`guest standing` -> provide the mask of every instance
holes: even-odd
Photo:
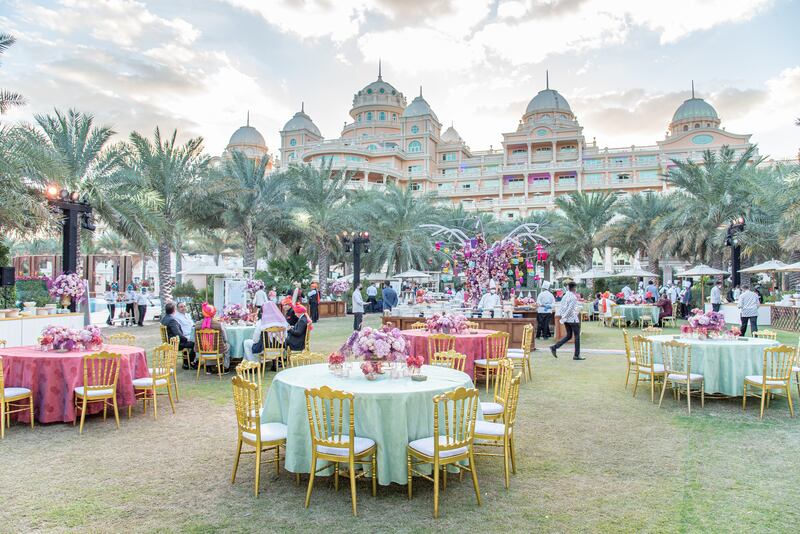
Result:
[[[194,342],[189,340],[183,332],[181,325],[175,317],[176,308],[174,303],[168,302],[165,306],[165,314],[161,319],[160,323],[166,327],[167,333],[167,339],[170,340],[175,337],[179,338],[178,350],[188,349],[188,360],[184,360],[183,365],[183,369],[189,369],[194,360]]]
[[[757,321],[760,302],[758,295],[754,292],[750,290],[749,284],[742,284],[741,289],[741,293],[739,297],[738,306],[740,308],[741,322],[741,335],[743,336],[747,333],[748,322],[752,328],[752,332],[758,331],[758,326]]]
[[[104,296],[107,305],[108,313],[108,318],[106,322],[107,325],[111,326],[115,317],[116,302],[118,297],[117,288],[117,284],[115,283],[113,284],[106,284],[106,291]]]
[[[682,315],[685,320],[691,311],[692,293],[691,284],[685,288],[681,298],[682,311]]]
[[[264,304],[267,300],[267,295],[264,288],[259,288],[255,293],[253,300],[253,305],[256,307],[259,319],[262,312],[262,308]]]
[[[566,334],[563,338],[553,345],[550,346],[550,350],[553,356],[557,358],[557,349],[564,345],[574,336],[574,360],[585,360],[580,354],[580,314],[581,306],[576,293],[577,284],[574,282],[569,282],[567,286],[567,292],[561,300],[560,311],[560,322],[565,325]]]
[[[378,291],[377,284],[373,283],[368,287],[366,291],[367,295],[367,300],[369,304],[369,312],[375,312],[377,307],[377,295]]]
[[[397,293],[390,283],[386,282],[382,292],[383,306],[384,310],[392,310],[398,303],[398,297]],[[462,304],[463,302],[463,293],[462,295]]]
[[[310,288],[308,295],[308,301],[310,313],[310,320],[314,323],[319,322],[319,310],[320,296],[319,287],[317,282],[312,282]]]
[[[655,302],[657,298],[658,294],[658,289],[653,280],[650,280],[647,285],[645,290],[645,294],[647,297],[649,302]],[[648,295],[649,292],[649,297]]]
[[[360,330],[363,318],[364,308],[364,301],[361,292],[362,284],[359,282],[355,288],[352,295],[352,310],[354,317],[354,330]]]
[[[152,302],[149,296],[147,287],[142,285],[141,291],[137,297],[138,313],[138,326],[143,328],[143,324],[147,309],[148,305],[152,305]]]
[[[722,289],[723,285],[722,281],[717,281],[711,291],[710,296],[710,301],[714,312],[719,312],[721,308],[722,300]]]
[[[133,284],[129,284],[126,289],[125,296],[125,314],[126,316],[125,325],[130,326],[134,325],[134,317],[135,309],[137,298],[137,294]]]
[[[552,318],[555,301],[553,294],[549,290],[550,282],[545,280],[542,284],[542,290],[537,296],[537,329],[536,338],[548,339],[551,337],[550,326],[550,322]]]

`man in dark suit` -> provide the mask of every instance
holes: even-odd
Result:
[[[297,321],[287,330],[286,339],[286,346],[293,351],[298,352],[302,351],[306,348],[305,343],[306,333],[311,323],[310,319],[307,314],[306,309],[303,305],[298,303],[294,305],[289,314],[297,316]]]
[[[182,331],[180,324],[174,316],[175,310],[175,304],[169,301],[165,306],[165,313],[160,322],[167,328],[167,338],[171,340],[174,336],[179,338],[178,350],[188,349],[188,355],[189,361],[184,360],[183,369],[189,369],[191,364],[194,360],[194,342],[185,337]]]
[[[384,310],[390,310],[395,307],[398,303],[398,297],[397,293],[394,289],[387,281],[383,290],[382,289],[383,307]]]

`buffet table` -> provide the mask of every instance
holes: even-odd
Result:
[[[64,314],[39,315],[13,318],[0,318],[0,339],[5,340],[7,347],[16,347],[36,344],[38,338],[46,327],[53,325],[76,329],[84,328],[84,313],[69,313]]]
[[[346,316],[345,301],[323,301],[325,300],[319,302],[319,318],[334,317],[342,317]]]
[[[536,325],[536,318],[470,318],[469,321],[477,323],[479,329],[484,330],[502,331],[510,333],[509,344],[509,348],[519,348],[522,342],[524,326],[528,324],[532,325],[535,333]],[[383,316],[382,320],[385,325],[388,321],[401,330],[410,330],[413,323],[419,322],[423,322],[427,319],[420,317]],[[532,351],[535,347],[535,336],[532,342]]]

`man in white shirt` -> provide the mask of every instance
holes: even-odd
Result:
[[[557,349],[564,345],[574,336],[574,360],[586,360],[580,354],[580,311],[582,307],[578,299],[576,292],[577,283],[573,282],[569,282],[567,288],[567,292],[560,302],[560,322],[565,326],[566,334],[563,338],[553,345],[550,346],[550,350],[553,356],[557,358]]]
[[[537,296],[537,329],[536,338],[540,338],[547,339],[551,337],[550,324],[553,314],[553,308],[555,303],[555,299],[553,295],[549,290],[550,284],[549,280],[542,282],[542,290]]]
[[[137,299],[138,311],[139,315],[138,320],[138,326],[142,328],[148,305],[152,303],[149,296],[147,287],[143,286],[141,289],[141,293],[138,294]]]
[[[460,307],[463,307],[464,303],[464,293],[463,288],[459,288],[455,293],[452,300]]]
[[[267,302],[267,295],[264,288],[260,288],[255,292],[253,300],[253,304],[258,311],[258,317],[261,318],[262,309],[263,305]]]
[[[488,293],[484,293],[478,305],[478,308],[483,311],[488,310],[493,310],[498,307],[502,307],[502,301],[500,297],[497,293],[496,288],[492,287]]]
[[[667,290],[667,294],[673,306],[676,304],[679,299],[680,295],[680,290],[678,286],[674,282],[670,282],[669,286]]]
[[[194,339],[193,331],[194,327],[194,322],[187,313],[187,307],[185,302],[181,302],[177,304],[177,310],[173,316],[178,323],[184,336],[190,340]]]
[[[734,288],[733,293],[733,298],[735,302],[738,302],[739,298],[741,294],[741,290],[739,286],[738,285]]]
[[[627,285],[625,285],[621,290],[625,299],[629,299],[633,293],[632,289]]]
[[[722,288],[723,284],[722,281],[717,281],[711,291],[710,296],[710,301],[714,312],[719,312],[721,308],[722,300]]]
[[[757,294],[750,290],[749,284],[742,284],[742,291],[739,297],[738,306],[740,308],[741,322],[741,335],[744,336],[747,331],[748,321],[752,328],[752,332],[758,331],[758,327],[757,323],[760,300]]]
[[[369,303],[369,311],[374,312],[377,306],[377,297],[378,291],[377,284],[373,283],[368,287],[366,291],[367,295],[367,300]]]
[[[364,308],[364,301],[361,293],[362,285],[359,281],[359,283],[354,290],[352,296],[352,310],[354,317],[354,330],[360,330],[363,318]]]

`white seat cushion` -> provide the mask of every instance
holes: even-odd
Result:
[[[481,411],[485,415],[495,415],[502,414],[504,409],[502,405],[498,403],[494,402],[480,402]]]
[[[636,361],[635,357],[630,357],[629,360],[632,363],[636,363]]]
[[[478,366],[489,367],[493,367],[498,365],[498,360],[492,360],[490,361],[486,359],[477,359],[475,360],[474,361],[474,365]]]
[[[513,359],[518,360],[524,359],[524,357],[525,357],[523,353],[510,353],[507,355],[509,359]]]
[[[688,376],[684,373],[671,373],[667,375],[669,380],[682,381],[686,381]],[[690,373],[690,378],[689,376],[690,381],[698,381],[703,380],[703,375],[701,374]]]
[[[763,375],[750,375],[745,377],[746,381],[761,385],[763,381]],[[766,385],[779,386],[785,385],[785,382],[780,380],[768,380]]]
[[[157,374],[165,374],[166,371],[164,370],[159,368]],[[151,375],[154,374],[155,374],[153,368],[148,368],[148,370]],[[170,369],[169,371],[171,375],[174,370],[175,369],[173,369]]]
[[[354,437],[354,454],[358,455],[375,445],[374,441],[368,438]],[[319,445],[317,447],[317,452],[321,453],[348,457],[348,450],[346,447],[342,448]],[[349,436],[341,435],[336,437],[334,441],[347,445],[349,441]]]
[[[657,374],[660,373],[664,373],[665,371],[663,364],[660,364],[656,363],[654,364],[653,365],[653,372]],[[648,373],[649,375],[650,369],[649,367],[639,366],[639,371],[641,372]]]
[[[523,355],[524,353],[525,352],[521,349],[520,349],[511,348],[507,350],[507,353],[509,356],[513,354]]]
[[[800,367],[793,367],[792,369],[792,373],[800,373]]]
[[[430,456],[434,456],[434,437],[429,437],[416,440],[409,443],[409,447],[425,455]],[[440,452],[440,457],[449,457],[464,454],[468,451],[467,446]],[[439,436],[439,444],[442,446],[446,446],[447,440],[446,436]]]
[[[133,380],[132,383],[134,387],[152,387],[154,382],[153,378],[149,377],[145,377]],[[158,379],[154,381],[156,386],[162,386],[167,384],[167,379]]]
[[[503,436],[505,429],[504,424],[500,423],[491,422],[485,421],[476,421],[475,434],[495,436]]]
[[[262,423],[260,427],[261,438],[262,442],[270,442],[274,441],[285,440],[287,436],[287,425],[280,423]],[[243,432],[242,437],[254,442],[256,439],[255,433]]]
[[[94,390],[90,390],[88,396],[89,398],[96,397],[102,397],[109,396],[113,393],[113,389],[109,388],[108,389]],[[75,394],[79,396],[86,396],[84,393],[84,388],[85,387],[81,386],[74,389]]]
[[[9,387],[4,389],[4,396],[6,400],[12,399],[18,397],[26,396],[32,392],[29,389],[20,387]]]

